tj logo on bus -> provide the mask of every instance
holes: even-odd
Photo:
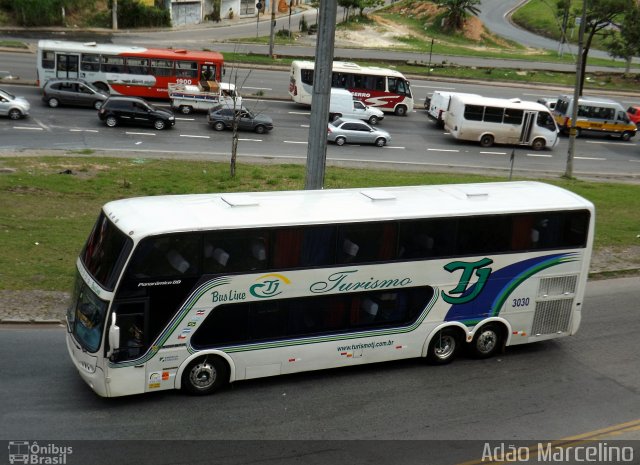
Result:
[[[457,261],[449,263],[443,268],[452,273],[458,269],[462,269],[462,274],[459,280],[458,285],[447,294],[443,290],[441,294],[444,301],[451,304],[463,304],[471,301],[479,295],[486,284],[492,271],[488,266],[492,264],[493,260],[486,258],[473,262],[467,262]],[[475,271],[477,278],[477,282],[473,285],[473,289],[469,292],[468,287]]]
[[[267,298],[282,294],[280,287],[282,283],[289,285],[291,281],[283,275],[279,274],[267,274],[256,279],[260,282],[249,287],[249,291],[254,297],[261,298]]]

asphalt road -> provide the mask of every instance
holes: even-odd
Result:
[[[63,328],[0,327],[0,340],[3,401],[0,405],[0,438],[6,440],[177,440],[287,440],[316,441],[320,443],[295,443],[298,453],[284,454],[293,444],[250,442],[218,457],[189,462],[175,459],[176,452],[187,458],[192,448],[187,446],[158,456],[163,444],[149,443],[144,447],[153,463],[217,463],[213,458],[230,459],[224,463],[263,463],[256,457],[246,460],[253,453],[268,462],[278,457],[288,463],[350,463],[330,458],[354,459],[354,463],[392,463],[383,459],[391,451],[398,454],[397,444],[387,443],[387,449],[377,449],[373,442],[364,443],[361,453],[334,440],[456,440],[460,442],[405,443],[408,450],[393,463],[448,464],[481,457],[481,441],[531,441],[558,439],[640,418],[640,373],[637,369],[640,323],[637,317],[637,293],[640,277],[588,282],[581,328],[575,337],[509,348],[505,354],[488,360],[457,359],[452,365],[440,367],[425,366],[419,359],[240,382],[212,397],[193,398],[176,391],[113,399],[100,399],[82,382],[67,356]],[[114,446],[101,442],[93,459],[113,452]],[[209,450],[222,451],[233,442]],[[101,463],[95,459],[83,463]]]

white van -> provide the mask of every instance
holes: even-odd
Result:
[[[236,107],[240,108],[242,104],[242,98],[237,92],[234,84],[221,82],[207,81],[205,86],[202,82],[197,85],[176,84],[168,83],[168,92],[172,109],[177,110],[184,114],[189,114],[197,110],[207,111],[214,106],[223,103],[233,106],[235,101]]]
[[[444,120],[446,116],[446,113],[449,108],[451,97],[453,95],[468,96],[481,97],[476,94],[439,91],[434,91],[430,98],[426,109],[427,111],[427,115],[435,122],[437,127],[444,128]]]
[[[366,121],[370,124],[374,125],[384,118],[384,113],[380,110],[376,108],[367,106],[362,102],[354,98],[352,93],[345,89],[332,88],[331,92],[329,116],[331,121],[339,117],[359,119]]]

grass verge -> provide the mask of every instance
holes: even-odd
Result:
[[[74,271],[74,262],[103,204],[114,199],[137,196],[234,191],[253,191],[303,189],[306,167],[298,165],[238,165],[236,178],[230,178],[228,164],[198,161],[143,159],[120,159],[84,157],[0,158],[0,230],[4,250],[0,257],[0,289],[17,290],[39,289],[69,291]],[[640,185],[588,182],[576,180],[544,180],[562,186],[591,200],[596,206],[596,248],[623,248],[638,243],[640,219]],[[506,178],[456,174],[441,174],[350,169],[327,167],[325,188],[484,182],[502,180]]]

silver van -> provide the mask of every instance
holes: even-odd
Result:
[[[10,119],[15,120],[28,116],[30,109],[30,104],[24,97],[16,96],[3,89],[0,89],[0,115],[7,115]]]

